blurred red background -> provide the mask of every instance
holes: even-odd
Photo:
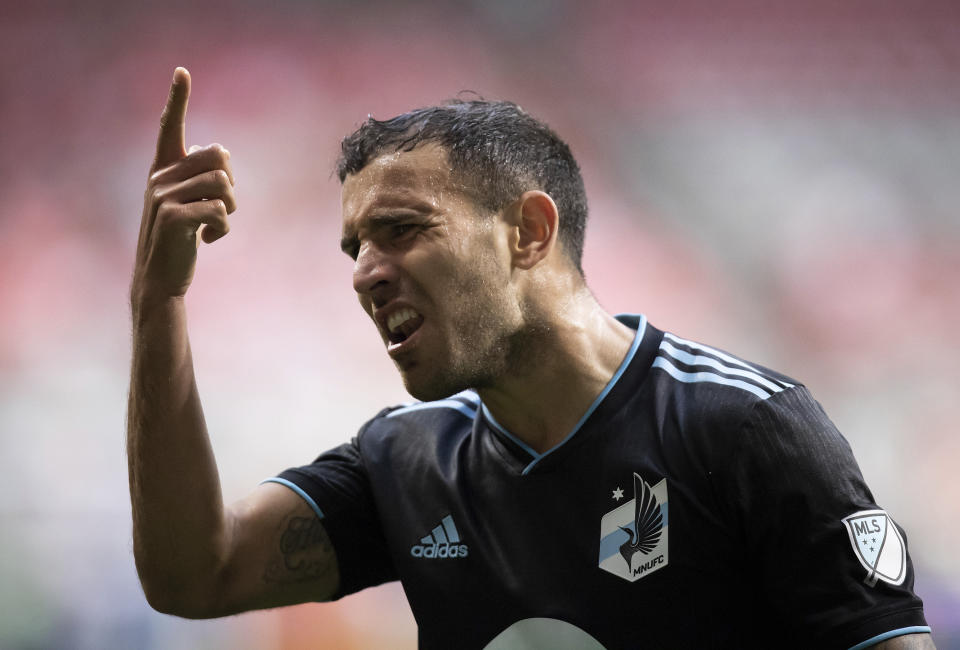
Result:
[[[241,497],[260,480],[345,440],[383,405],[408,399],[350,289],[350,261],[338,252],[339,188],[331,173],[340,138],[371,114],[380,118],[469,91],[518,102],[566,137],[582,165],[592,206],[585,262],[589,283],[609,311],[644,311],[655,325],[735,352],[806,382],[848,438],[877,499],[906,529],[926,610],[940,648],[960,647],[960,563],[953,545],[960,534],[960,444],[953,407],[960,396],[960,218],[960,83],[960,5],[950,2],[607,2],[325,2],[71,3],[63,1],[2,6],[0,101],[0,647],[414,648],[416,627],[397,584],[341,600],[208,622],[181,621],[155,613],[144,602],[133,567],[123,439],[129,344],[127,294],[142,198],[159,116],[174,66],[185,65],[194,76],[187,131],[189,143],[221,142],[232,151],[239,205],[229,237],[203,249],[189,304],[197,373],[227,499]]]

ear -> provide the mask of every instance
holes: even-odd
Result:
[[[539,190],[532,190],[523,193],[513,205],[512,218],[515,231],[515,240],[511,249],[514,267],[528,270],[547,257],[557,244],[557,234],[559,223],[559,214],[555,203],[549,195]]]

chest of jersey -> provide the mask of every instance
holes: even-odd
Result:
[[[880,513],[847,444],[806,389],[786,377],[721,352],[641,325],[634,346],[611,381],[562,444],[541,455],[501,427],[470,390],[441,401],[385,410],[366,425],[354,442],[320,456],[313,464],[284,473],[322,509],[340,560],[345,593],[399,577],[418,621],[421,648],[551,649],[809,647],[850,647],[891,630],[924,625],[920,601],[912,591],[912,568],[901,544],[899,579],[876,582],[870,559],[856,544],[868,542],[866,531],[845,525],[858,515]]]
[[[712,497],[709,468],[683,453],[682,447],[663,446],[664,432],[658,424],[624,416],[630,427],[607,426],[588,430],[560,456],[526,473],[508,445],[478,419],[457,434],[434,440],[429,455],[421,445],[394,448],[392,479],[373,485],[379,501],[391,509],[381,516],[393,559],[421,631],[423,647],[441,646],[452,638],[462,639],[465,647],[481,648],[520,620],[546,618],[570,623],[597,640],[602,648],[719,647],[735,645],[734,639],[717,638],[716,629],[727,629],[748,596],[743,591],[749,569],[743,549]],[[683,625],[692,619],[701,622],[696,626]]]

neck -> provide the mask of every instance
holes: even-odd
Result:
[[[522,360],[511,364],[510,372],[494,385],[478,391],[484,403],[498,422],[538,453],[543,453],[560,443],[569,433],[609,382],[623,361],[635,335],[634,331],[621,323],[604,311],[585,287],[573,294],[567,303],[551,304],[540,324],[523,342]]]

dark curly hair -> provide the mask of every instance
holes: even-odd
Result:
[[[354,132],[343,139],[335,170],[342,184],[348,175],[358,172],[382,154],[411,150],[422,144],[435,143],[445,148],[453,171],[479,206],[492,211],[500,211],[525,191],[533,189],[544,191],[552,197],[560,213],[559,240],[576,269],[583,275],[581,263],[587,213],[587,201],[579,167],[568,146],[552,129],[511,102],[478,100],[452,100],[442,105],[422,108],[382,121],[370,117]]]

